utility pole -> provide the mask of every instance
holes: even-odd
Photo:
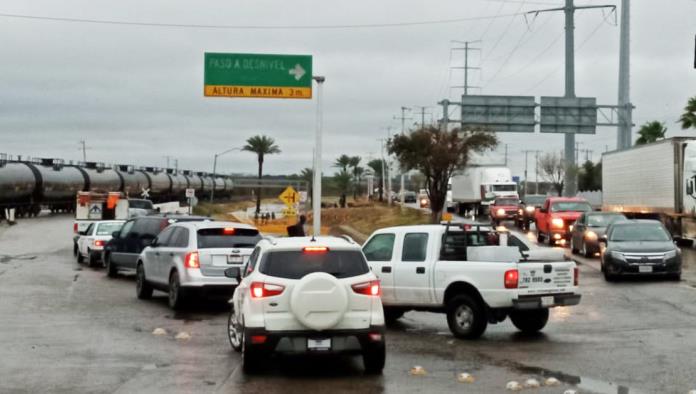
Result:
[[[620,43],[619,75],[618,98],[618,111],[617,146],[617,150],[622,150],[630,148],[632,141],[632,111],[633,107],[630,101],[630,0],[621,0]]]
[[[167,155],[164,155],[166,156],[162,156],[166,159],[166,167],[164,168],[169,168],[170,166],[170,160],[171,156]]]
[[[391,193],[392,191],[390,160],[389,162],[389,155],[387,151],[387,147],[386,145],[388,141],[391,134],[391,127],[386,127],[387,137],[384,141],[383,145],[384,155],[386,168],[387,184],[388,191],[387,195],[388,199],[388,206],[392,205]]]
[[[316,121],[315,144],[315,150],[313,168],[313,193],[312,197],[313,219],[313,236],[321,236],[321,195],[322,165],[321,161],[322,153],[322,138],[323,116],[323,85],[325,81],[325,76],[313,76],[312,78],[317,84],[317,110]]]
[[[537,161],[535,174],[537,174],[538,170],[538,153],[541,151],[535,150],[524,150],[522,151],[525,155],[525,165],[524,176],[525,180],[524,181],[524,185],[525,195],[530,194],[529,192],[528,185],[528,154],[531,153],[535,153],[536,157],[536,161]],[[536,184],[537,191],[537,195],[538,193],[538,178]]]
[[[574,15],[576,10],[584,9],[607,8],[616,8],[612,5],[574,6],[574,0],[565,0],[565,6],[556,8],[532,11],[528,13],[536,14],[547,12],[563,11],[565,18],[565,98],[575,98],[575,61],[574,38]],[[576,193],[576,180],[573,168],[573,163],[575,144],[575,133],[565,133],[564,155],[565,159],[564,195],[573,197]]]
[[[536,152],[535,150],[535,163],[536,161],[535,168],[535,194],[539,195],[539,183],[538,179],[539,167],[539,152],[541,152],[537,150]]]
[[[83,162],[85,162],[87,161],[86,156],[86,141],[84,140],[80,140],[79,143],[81,144],[81,148],[83,155]]]
[[[403,209],[405,202],[405,177],[404,170],[400,168],[400,204]],[[401,116],[397,119],[401,119],[401,131],[402,135],[405,135],[405,120],[407,119],[406,115],[406,111],[410,111],[412,109],[401,105]]]
[[[506,168],[508,164],[508,143],[505,143],[504,146],[505,151],[504,156],[504,161]]]
[[[425,126],[425,116],[427,112],[426,109],[431,107],[427,106],[414,106],[414,108],[420,108],[420,112],[416,112],[421,115],[421,128],[424,128]]]
[[[579,162],[579,154],[581,150],[579,147],[582,143],[583,142],[576,142],[575,145],[575,165],[577,166]]]
[[[462,41],[452,40],[451,42],[459,44],[464,44],[464,47],[458,47],[450,49],[452,50],[460,50],[464,51],[464,67],[450,67],[453,69],[463,69],[464,73],[463,81],[463,85],[461,87],[457,86],[453,86],[453,88],[463,88],[463,95],[468,95],[468,91],[470,87],[478,88],[474,86],[470,86],[468,82],[469,70],[477,70],[481,68],[477,67],[469,67],[469,51],[480,51],[480,48],[471,47],[470,44],[479,43],[481,42],[481,40],[469,41]]]

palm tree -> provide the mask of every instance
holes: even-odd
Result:
[[[256,153],[258,161],[258,179],[261,180],[262,176],[264,157],[265,155],[276,154],[281,152],[274,139],[266,136],[257,135],[247,139],[246,144],[241,150]],[[261,188],[259,187],[257,191],[256,214],[260,213],[261,199]]]
[[[346,208],[346,196],[350,189],[352,181],[352,176],[347,170],[342,170],[334,175],[334,183],[340,194],[340,204],[341,208]]]
[[[382,170],[384,162],[380,159],[373,159],[367,163],[367,166],[371,168],[374,172],[375,177],[378,178],[379,197],[379,201],[383,201],[383,190],[382,183],[383,185],[382,174]]]
[[[348,155],[343,154],[335,161],[333,166],[341,169],[342,171],[347,172],[347,168],[351,165],[351,157],[347,156]]]
[[[663,123],[656,121],[647,122],[641,126],[638,132],[640,136],[636,141],[636,145],[641,145],[651,143],[656,141],[659,139],[664,139],[667,130]]]
[[[685,112],[681,115],[680,119],[681,125],[683,129],[696,128],[696,96],[689,98],[687,105],[684,109]]]
[[[357,192],[359,185],[360,181],[360,177],[364,169],[359,165],[362,157],[356,156],[352,156],[349,160],[349,165],[352,169],[353,179],[354,184],[353,187],[353,195],[354,201],[357,197]]]

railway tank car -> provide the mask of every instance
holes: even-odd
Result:
[[[3,159],[0,162],[0,208],[13,208],[17,210],[17,216],[21,217],[27,214],[36,215],[40,209],[40,197],[37,193],[37,186],[34,172],[28,163],[11,161]],[[4,209],[0,209],[0,218],[2,216]]]
[[[122,181],[122,189],[113,191],[121,191],[127,196],[134,198],[138,198],[142,196],[142,193],[150,188],[149,178],[141,171],[135,169],[133,165],[122,164],[114,166]]]
[[[123,189],[123,179],[115,169],[102,163],[92,162],[85,162],[80,163],[82,170],[87,173],[87,180],[86,190],[97,192],[122,191]]]

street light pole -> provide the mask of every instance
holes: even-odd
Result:
[[[313,80],[317,82],[317,106],[314,162],[312,207],[313,205],[313,235],[318,237],[321,233],[321,181],[322,173],[321,168],[322,146],[322,134],[323,112],[322,103],[323,84],[325,81],[325,76],[313,76]]]
[[[223,152],[215,154],[214,156],[214,160],[212,176],[213,180],[213,186],[211,190],[210,201],[212,203],[214,199],[215,183],[217,160],[218,157],[227,153],[237,150],[241,151],[241,148],[232,148]]]

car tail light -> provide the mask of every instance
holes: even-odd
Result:
[[[580,268],[576,267],[574,269],[574,286],[578,286],[579,284],[579,269]]]
[[[223,230],[223,234],[227,235],[231,235],[235,233],[235,228],[224,228]]]
[[[78,223],[74,223],[73,227],[74,233],[78,233]]]
[[[368,336],[369,340],[373,342],[381,342],[382,340],[382,334],[380,333],[369,333]]]
[[[199,253],[196,251],[188,253],[187,253],[184,260],[184,264],[186,268],[200,268]]]
[[[105,243],[105,241],[103,240],[95,240],[94,245],[94,246],[98,246],[103,247]]]
[[[304,253],[324,253],[328,252],[328,248],[327,247],[317,246],[307,246],[309,247],[304,247],[303,250]]]
[[[509,270],[505,272],[504,277],[504,282],[505,288],[509,289],[513,289],[518,287],[519,273],[517,269],[513,269],[515,270]]]
[[[281,294],[284,290],[284,286],[266,283],[260,282],[252,282],[250,288],[252,298],[262,298],[276,296]]]
[[[363,283],[355,284],[351,286],[354,292],[360,294],[371,296],[381,296],[381,288],[379,279],[374,281],[364,282]]]
[[[254,335],[252,336],[251,337],[251,343],[254,344],[263,344],[266,342],[267,338],[267,336],[265,335]]]

